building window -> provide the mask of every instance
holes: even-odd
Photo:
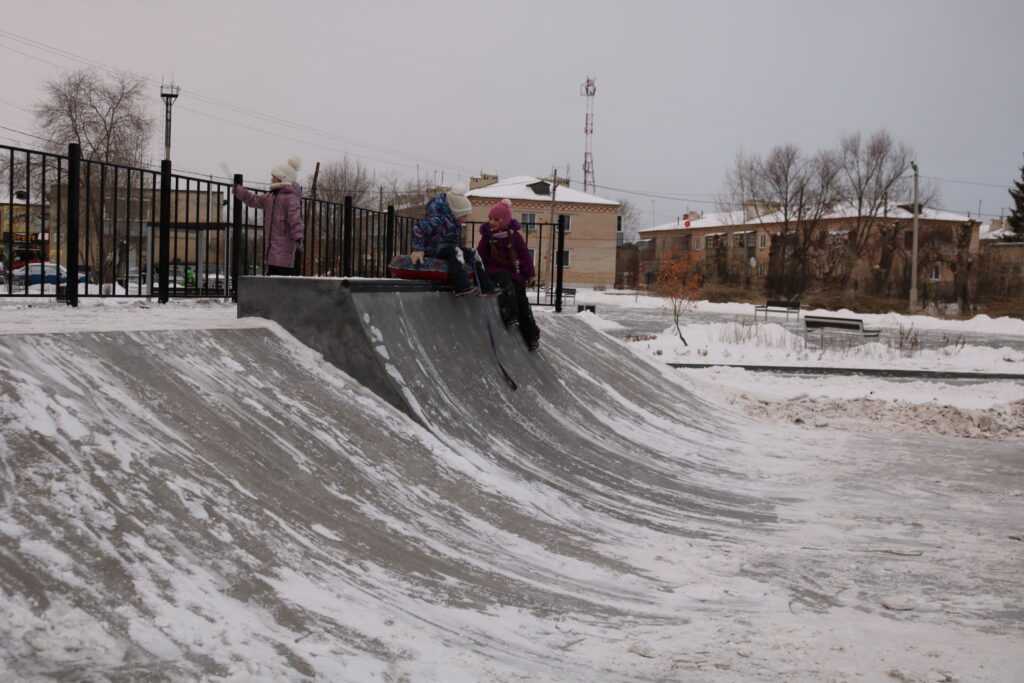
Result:
[[[528,230],[533,230],[536,223],[536,213],[525,213],[525,212],[521,214],[521,224]]]
[[[941,264],[935,264],[931,266],[930,279],[936,282],[940,280],[942,267]]]
[[[711,236],[705,236],[705,249],[714,249],[714,243],[715,237]]]
[[[570,268],[570,250],[563,250],[561,253],[561,264],[563,268]]]
[[[535,259],[535,249],[531,248],[528,248],[529,257],[532,264],[534,265],[535,269],[539,268]]]
[[[759,248],[763,249],[767,248],[768,244],[767,243],[767,234],[762,232],[759,236]]]
[[[758,276],[764,276],[766,273],[766,264],[762,263],[758,263],[756,267],[756,272]]]
[[[696,251],[700,249],[700,238],[696,236],[691,236],[691,250]]]
[[[566,220],[566,228],[565,230],[566,234],[570,233],[572,228],[572,216],[564,214],[559,214],[559,219],[564,217]]]
[[[618,233],[621,233],[623,229],[622,222],[622,216],[618,214],[617,219],[617,227],[616,229]]]

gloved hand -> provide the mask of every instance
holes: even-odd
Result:
[[[424,258],[424,252],[421,250],[410,252],[410,259],[413,264],[418,264],[423,262]]]

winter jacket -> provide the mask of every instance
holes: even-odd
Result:
[[[448,204],[445,194],[440,194],[429,201],[426,208],[426,217],[417,222],[412,231],[411,245],[413,251],[422,251],[429,256],[433,256],[444,246],[448,245],[455,246],[461,244],[461,226],[456,220]]]
[[[261,209],[263,213],[264,233],[264,262],[265,266],[293,267],[295,262],[295,254],[303,238],[304,228],[302,217],[302,207],[301,188],[296,184],[285,184],[265,194],[257,194],[241,186],[235,186],[235,196],[249,206]]]
[[[481,236],[477,250],[486,268],[489,273],[505,272],[510,273],[515,281],[523,285],[532,280],[536,271],[525,240],[521,233],[521,225],[513,218],[505,230],[494,232],[489,224],[481,225]]]

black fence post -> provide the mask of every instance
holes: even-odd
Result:
[[[388,205],[387,210],[387,214],[385,230],[385,248],[384,269],[386,273],[394,253],[394,234],[396,222],[396,213],[394,205]]]
[[[557,231],[556,270],[555,312],[559,314],[562,310],[563,282],[564,261],[563,256],[566,225],[568,218],[564,215],[560,215],[558,220]]]
[[[233,186],[232,191],[232,227],[231,250],[231,279],[232,301],[237,303],[238,291],[238,282],[241,254],[243,208],[242,202],[235,193]],[[244,185],[243,174],[235,174],[233,179],[235,187]]]
[[[79,269],[78,265],[79,247],[80,189],[81,163],[81,146],[76,143],[71,143],[68,149],[68,179],[66,263],[67,279],[65,285],[66,303],[73,307],[78,307],[78,291]]]
[[[342,259],[342,275],[347,277],[352,275],[352,270],[353,248],[352,249],[354,215],[352,197],[347,195],[344,200]]]
[[[171,161],[166,159],[161,161],[161,178],[159,224],[158,266],[159,270],[158,281],[158,303],[167,303],[169,299],[169,268],[171,193]]]

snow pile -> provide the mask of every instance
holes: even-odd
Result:
[[[681,326],[686,345],[672,326],[652,340],[637,342],[632,345],[635,351],[651,355],[667,362],[782,366],[911,369],[938,371],[1024,373],[1024,352],[1007,347],[999,348],[975,345],[953,344],[931,349],[899,349],[897,341],[870,341],[858,335],[835,333],[824,336],[824,349],[817,333],[811,333],[806,336],[795,333],[776,323],[712,323]]]
[[[748,414],[756,418],[817,428],[831,427],[846,430],[874,432],[881,428],[894,431],[914,431],[945,436],[988,439],[1024,439],[1024,400],[985,410],[965,409],[947,405],[924,404],[905,400],[888,401],[864,398],[836,400],[823,400],[804,396],[794,400],[780,401],[746,400],[740,402]]]
[[[600,331],[608,331],[625,329],[623,325],[614,321],[602,317],[590,311],[584,311],[576,314],[576,317],[585,322],[593,328]]]
[[[706,396],[711,390],[731,404],[738,397],[769,401],[793,401],[807,398],[819,400],[844,400],[867,399],[882,401],[949,406],[967,410],[999,409],[1016,401],[1024,401],[1024,383],[1009,381],[968,382],[952,383],[930,380],[896,380],[862,376],[832,376],[798,375],[750,371],[740,368],[716,367],[679,370],[682,375],[698,383],[701,394]]]
[[[907,315],[893,312],[882,314],[862,313],[843,308],[838,310],[822,309],[803,309],[800,315],[820,315],[842,317],[853,317],[864,320],[864,326],[878,328],[913,328],[917,330],[947,330],[951,332],[1008,335],[1024,335],[1024,319],[1005,317],[995,318],[982,314],[966,320],[941,318],[925,315]],[[660,309],[669,310],[669,301],[664,298],[630,290],[598,290],[577,288],[577,300],[582,303],[637,309]],[[753,318],[755,305],[751,303],[725,302],[718,303],[701,300],[692,303],[695,312]],[[783,316],[774,313],[775,320]]]

